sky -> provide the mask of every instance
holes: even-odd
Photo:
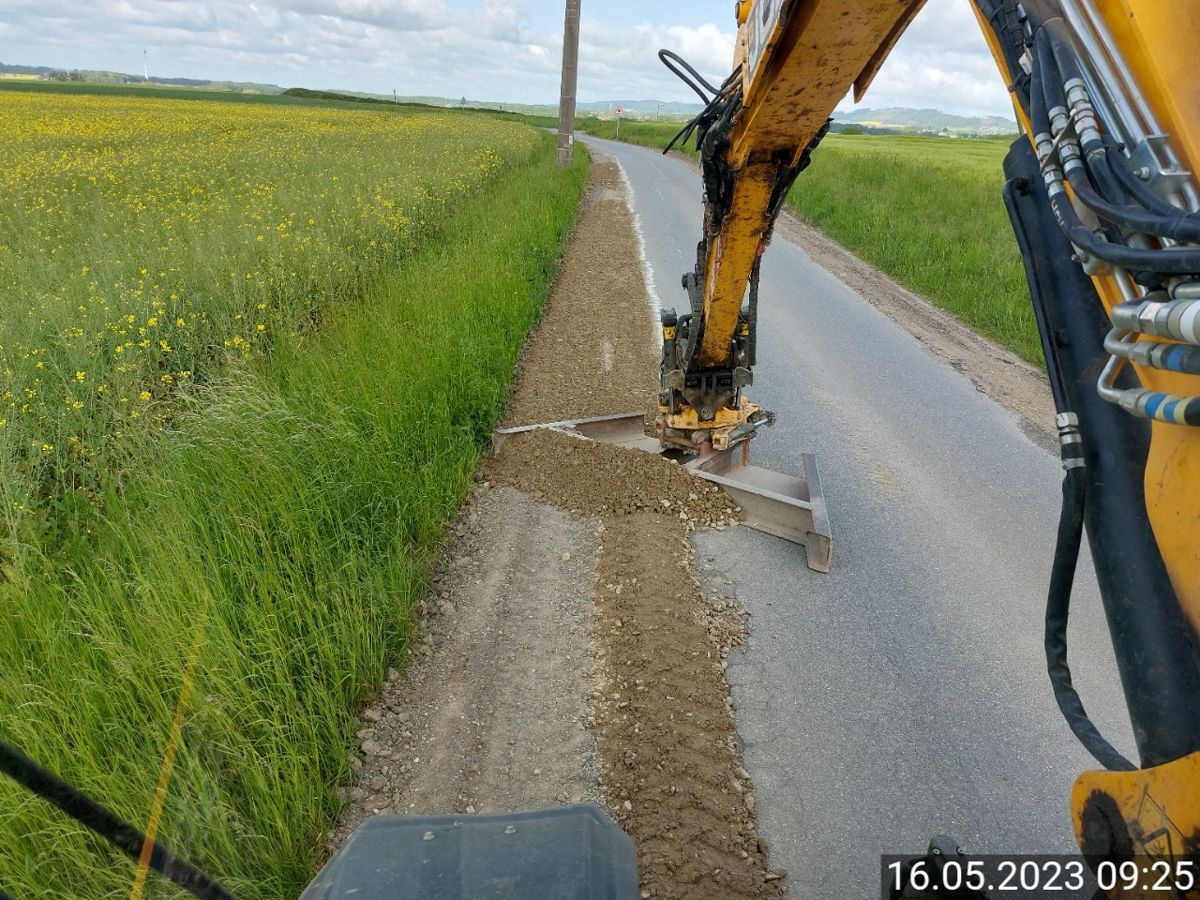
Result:
[[[563,0],[122,0],[0,0],[0,62],[140,73],[146,56],[151,76],[275,83],[279,85],[513,102],[546,103],[557,102],[562,41]],[[655,55],[660,46],[676,50],[716,83],[729,72],[734,39],[733,0],[582,0],[579,100],[689,100],[695,97],[660,65]],[[954,113],[1012,115],[1012,108],[966,0],[931,0],[899,43],[861,105],[927,107]]]

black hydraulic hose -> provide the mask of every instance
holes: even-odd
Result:
[[[1055,16],[1044,21],[1038,32],[1045,32],[1060,75],[1064,84],[1074,79],[1082,80],[1082,71],[1071,47],[1065,24],[1061,17]]]
[[[1051,128],[1048,115],[1048,100],[1043,86],[1047,80],[1047,75],[1054,77],[1056,72],[1045,72],[1041,66],[1036,66],[1033,70],[1029,100],[1029,115],[1034,139],[1040,134],[1051,135]]]
[[[1044,641],[1048,672],[1057,704],[1072,731],[1092,756],[1107,769],[1117,771],[1131,771],[1137,768],[1103,737],[1088,717],[1078,693],[1073,685],[1067,658],[1067,631],[1071,593],[1082,538],[1086,497],[1086,470],[1082,465],[1067,469],[1062,485],[1063,503],[1046,607]]]
[[[713,98],[702,111],[686,123],[670,140],[661,152],[665,155],[681,140],[686,142],[690,137],[692,132],[702,125],[705,119],[712,116],[720,108],[723,103],[727,103],[738,92],[728,84],[724,87],[724,92]]]
[[[1035,68],[1033,76],[1035,90],[1040,84],[1041,93],[1045,100],[1047,114],[1045,132],[1050,133],[1049,112],[1059,107],[1070,115],[1065,93],[1064,79],[1057,60],[1062,55],[1070,55],[1069,46],[1060,38],[1056,54],[1052,31],[1061,30],[1063,20],[1056,18],[1051,20],[1051,28],[1039,27],[1034,36]],[[1101,193],[1107,197],[1119,198],[1123,195],[1116,181],[1103,165],[1096,165],[1089,153],[1084,152],[1085,162],[1092,163],[1088,173],[1097,185]],[[1104,148],[1098,142],[1092,142],[1091,151]],[[1075,60],[1076,72],[1079,64]]]
[[[712,85],[693,67],[680,55],[666,48],[658,50],[658,56],[665,66],[682,80],[697,93],[706,104],[710,102],[710,95],[716,95],[721,93],[720,89]],[[678,68],[676,64],[684,69],[695,81],[690,79]],[[696,81],[708,91],[707,95],[697,86]]]
[[[669,141],[662,151],[664,155],[668,153],[674,147],[677,142],[682,141],[686,142],[689,137],[698,124],[699,120],[695,118],[686,123]]]
[[[1100,240],[1082,223],[1063,191],[1050,195],[1050,203],[1060,227],[1073,243],[1091,255],[1116,265],[1134,270],[1168,274],[1189,274],[1200,272],[1200,249],[1181,248],[1159,249],[1142,249]],[[1039,77],[1030,92],[1030,114],[1035,133],[1049,132],[1045,98]]]
[[[1160,274],[1194,274],[1200,272],[1200,248],[1142,249],[1100,240],[1081,222],[1064,193],[1060,192],[1050,197],[1051,206],[1059,225],[1070,240],[1088,254],[1122,268]]]
[[[1034,78],[1040,83],[1041,92],[1048,110],[1058,107],[1066,108],[1066,101],[1061,77],[1050,42],[1048,33],[1040,28],[1034,38],[1035,60]]]
[[[1094,191],[1077,170],[1071,173],[1068,178],[1075,195],[1099,216],[1112,223],[1127,226],[1136,231],[1184,242],[1195,243],[1200,241],[1200,219],[1190,218],[1180,210],[1173,216],[1167,216],[1125,205],[1119,205],[1111,203]]]
[[[1147,209],[1113,203],[1095,189],[1077,168],[1065,173],[1076,196],[1102,218],[1111,223],[1128,227],[1139,232],[1184,242],[1200,242],[1200,218],[1188,216],[1185,212],[1160,201]],[[1077,64],[1063,36],[1061,19],[1050,19],[1039,29],[1034,39],[1036,53],[1035,90],[1031,91],[1030,115],[1036,131],[1050,133],[1048,110],[1065,105],[1060,68],[1064,59],[1078,71]],[[1119,196],[1118,186],[1124,187],[1124,179],[1119,180],[1103,144],[1093,141],[1087,157],[1089,172],[1108,193]],[[1141,193],[1149,194],[1143,186],[1140,193],[1134,193],[1134,199],[1141,200]],[[1128,181],[1137,181],[1132,173],[1127,171]],[[1171,212],[1164,212],[1163,206],[1168,206]],[[1107,258],[1101,253],[1095,253],[1102,258]]]
[[[1101,151],[1102,159],[1123,189],[1136,201],[1150,210],[1166,217],[1185,217],[1200,223],[1200,214],[1180,208],[1155,194],[1134,173],[1127,159],[1118,147],[1107,141]]]
[[[1045,292],[1039,288],[1031,273],[1028,278],[1030,286],[1031,300],[1045,359],[1047,374],[1056,411],[1061,413],[1069,408],[1066,386],[1054,331],[1045,304]],[[1029,230],[1021,227],[1014,227],[1014,234],[1022,260],[1028,261],[1034,259],[1034,249],[1031,243]],[[1014,189],[1010,182],[1004,189],[1004,200],[1014,225],[1020,221],[1013,195]]]
[[[1104,163],[1125,192],[1140,204],[1153,212],[1163,216],[1190,216],[1199,220],[1200,218],[1170,203],[1154,194],[1133,172],[1123,154],[1116,147],[1105,146],[1098,153]]]

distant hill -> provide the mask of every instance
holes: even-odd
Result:
[[[931,109],[891,107],[876,109],[866,108],[834,112],[834,131],[843,131],[848,127],[879,134],[939,134],[957,137],[984,137],[1017,133],[1016,120],[1000,116],[962,116]],[[290,95],[347,99],[352,98],[440,107],[486,109],[538,116],[557,116],[557,105],[472,100],[466,97],[456,99],[438,96],[385,94],[346,90],[313,90],[294,88],[285,91]],[[619,106],[628,118],[682,120],[695,116],[703,108],[696,102],[617,99],[579,102],[576,107],[580,114],[609,118]],[[145,84],[141,76],[118,72],[91,70],[65,70],[52,67],[0,63],[0,76],[30,76],[48,80],[79,81],[106,84]],[[193,88],[205,90],[274,95],[285,93],[284,87],[272,84],[150,76],[149,84]]]
[[[35,76],[45,80],[76,81],[98,84],[142,84],[148,81],[142,76],[112,71],[80,69],[61,69],[52,67],[19,65],[0,63],[0,74]],[[215,81],[199,79],[160,77],[150,76],[148,83],[162,86],[189,87],[203,90],[274,95],[282,93],[284,89],[278,85],[248,82]]]
[[[995,116],[959,116],[934,109],[897,108],[863,109],[834,112],[835,130],[841,130],[848,125],[855,125],[871,133],[902,133],[945,134],[957,136],[985,136],[1016,133],[1016,120]],[[576,108],[580,114],[610,117],[619,105],[627,117],[635,119],[686,119],[697,114],[702,108],[699,103],[649,100],[580,101]],[[462,106],[502,110],[532,115],[557,116],[557,106],[553,104],[528,104],[471,100],[467,97],[457,100],[431,96],[400,96],[400,101],[438,106]]]
[[[577,113],[584,115],[596,115],[607,118],[619,106],[629,118],[683,120],[696,115],[703,108],[697,103],[649,100],[608,100],[577,103]],[[557,104],[534,104],[514,102],[481,101],[464,97],[457,100],[446,97],[402,95],[398,98],[400,102],[446,107],[467,107],[481,109],[489,109],[541,116],[556,116],[558,111]],[[372,94],[364,96],[392,99],[389,95]],[[343,91],[339,93],[354,95],[353,91]]]
[[[834,113],[834,121],[842,125],[853,124],[863,126],[865,130],[881,130],[935,134],[970,135],[996,135],[1017,133],[1016,120],[997,116],[960,116],[933,109],[919,109],[894,107],[877,109],[866,108],[849,111],[838,111]]]

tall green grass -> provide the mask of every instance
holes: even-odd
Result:
[[[210,604],[201,662],[161,834],[164,843],[209,870],[240,898],[293,898],[315,870],[325,833],[338,809],[337,785],[348,780],[358,705],[380,686],[386,663],[402,659],[412,610],[442,540],[444,524],[465,496],[481,448],[503,405],[520,347],[544,300],[587,177],[581,153],[566,173],[555,168],[553,142],[543,135],[532,158],[463,202],[401,265],[358,301],[343,305],[316,331],[281,332],[269,357],[246,359],[190,397],[124,489],[104,497],[87,529],[87,547],[62,547],[26,563],[21,581],[0,586],[0,731],[40,761],[135,823],[145,823],[188,649],[203,605]],[[75,824],[7,781],[0,784],[0,886],[22,897],[118,898],[128,894],[134,867]],[[177,896],[169,884],[154,883],[150,896]]]
[[[811,167],[799,177],[787,201],[793,211],[847,248],[988,337],[1039,365],[1042,354],[1019,254],[1001,197],[1003,159],[1009,143],[998,140],[959,140],[925,137],[829,134],[814,155]],[[679,128],[678,123],[622,122],[619,140],[661,150]],[[580,131],[609,139],[616,137],[615,122],[584,118],[579,121]],[[695,157],[692,145],[680,149]]]
[[[149,91],[102,94],[40,90],[0,92],[0,494],[0,566],[18,571],[52,531],[54,541],[82,539],[74,527],[76,506],[87,506],[137,463],[137,444],[170,422],[174,398],[218,376],[227,362],[270,353],[282,334],[310,330],[402,257],[431,225],[507,167],[526,160],[540,138],[521,124],[434,110],[329,109],[203,100],[183,102]]]
[[[1020,256],[1001,197],[1003,182],[1002,162],[1009,145],[1004,141],[831,134],[827,136],[791,192],[788,203],[800,216],[907,287],[927,297],[981,333],[1033,363],[1042,364],[1041,349]]]
[[[622,120],[618,129],[616,119],[603,120],[592,117],[586,117],[579,120],[578,129],[588,134],[611,140],[615,140],[660,150],[664,148],[674,135],[684,126],[685,122],[675,122]],[[686,143],[678,142],[672,148],[693,157],[697,155],[693,140]]]

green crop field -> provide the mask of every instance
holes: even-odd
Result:
[[[491,425],[500,415],[520,347],[546,294],[583,189],[585,165],[556,169],[552,137],[513,121],[447,112],[169,97],[132,91],[0,90],[0,448],[0,735],[139,826],[147,821],[190,650],[199,634],[199,660],[160,833],[163,842],[213,873],[238,897],[292,898],[313,873],[349,773],[357,709],[404,654],[412,605],[423,590],[447,520],[463,499]],[[134,865],[34,796],[0,780],[0,888],[22,897],[127,897]],[[149,896],[178,896],[166,883],[154,881]]]
[[[788,200],[793,211],[850,250],[1000,344],[1040,365],[1042,355],[1021,261],[1001,197],[1003,159],[1009,144],[1001,140],[959,140],[925,137],[849,135],[830,134],[822,142],[809,169],[800,176]],[[678,129],[679,124],[628,121],[621,124],[620,140],[661,149]],[[613,139],[616,122],[581,119],[580,130]]]

